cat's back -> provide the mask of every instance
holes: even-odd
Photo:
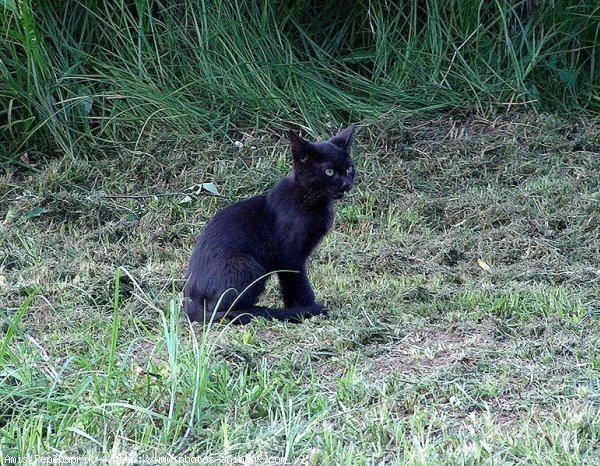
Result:
[[[197,242],[204,242],[207,240],[225,246],[254,240],[259,233],[260,227],[269,221],[266,209],[266,195],[258,195],[232,204],[217,212],[207,224],[200,236]]]

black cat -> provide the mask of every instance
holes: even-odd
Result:
[[[307,261],[314,248],[332,227],[334,217],[333,200],[342,198],[351,188],[355,175],[355,167],[349,152],[356,126],[352,125],[325,142],[309,143],[291,130],[290,135],[293,160],[293,174],[283,179],[267,194],[259,195],[231,205],[216,214],[199,237],[191,258],[186,276],[187,282],[184,292],[184,308],[190,319],[200,321],[209,320],[216,308],[215,320],[236,318],[233,322],[245,324],[254,316],[297,322],[303,318],[328,313],[322,304],[315,303],[315,296],[307,275]],[[266,275],[274,271],[278,273],[285,309],[272,309],[255,305],[265,288]]]

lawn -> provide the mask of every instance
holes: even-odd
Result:
[[[219,463],[329,465],[598,465],[600,461],[600,81],[600,9],[595,1],[466,0],[320,2],[245,0],[32,1],[0,0],[0,465],[104,460],[114,464]],[[191,324],[180,311],[184,271],[196,238],[213,214],[232,202],[266,191],[290,171],[289,128],[319,140],[352,123],[359,124],[353,154],[357,169],[356,189],[338,204],[334,228],[311,259],[310,276],[319,299],[332,310],[330,318],[315,318],[296,325],[258,319],[246,326]],[[275,279],[262,302],[281,306]]]
[[[38,158],[33,153],[6,167],[0,178],[0,314],[3,334],[0,344],[0,466],[27,456],[133,459],[147,457],[215,461],[249,456],[294,464],[532,464],[591,465],[600,462],[600,127],[592,118],[514,111],[487,118],[478,113],[398,118],[360,125],[353,154],[358,169],[355,190],[338,204],[334,228],[311,260],[310,275],[319,298],[332,309],[331,319],[315,318],[296,325],[257,319],[247,326],[191,325],[179,312],[183,273],[197,235],[215,211],[235,201],[267,190],[289,171],[290,155],[285,134],[260,128],[212,140],[159,136],[140,140],[134,150],[95,153],[92,157]],[[263,302],[280,304],[274,279]],[[199,189],[202,183],[213,183],[221,196]]]

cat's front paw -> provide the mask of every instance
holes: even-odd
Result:
[[[324,316],[322,317],[327,318],[329,317],[329,310],[325,305],[318,303],[314,303],[316,304],[312,305],[306,314],[306,317]]]

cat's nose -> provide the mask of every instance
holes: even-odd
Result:
[[[351,185],[350,183],[345,181],[344,183],[343,181],[342,187],[346,193],[347,192],[350,191],[351,187]]]

